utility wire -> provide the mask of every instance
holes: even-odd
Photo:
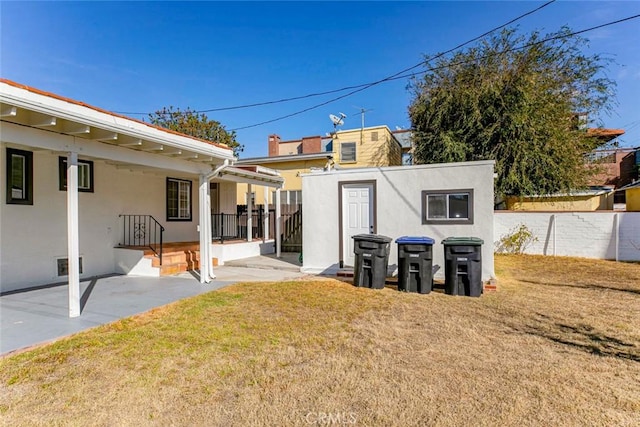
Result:
[[[470,61],[462,61],[458,63],[448,64],[437,67],[432,67],[422,71],[409,74],[400,75],[418,67],[413,66],[384,79],[371,83],[343,95],[301,110],[282,116],[255,124],[239,127],[229,131],[235,131],[251,128],[271,123],[295,116],[312,110],[347,97],[381,83],[396,79],[409,77],[440,69],[447,68],[456,65],[462,65]],[[567,34],[560,35],[552,37],[536,42],[510,49],[505,50],[498,53],[500,54],[523,49],[550,41],[569,37],[627,21],[639,18],[640,14],[631,16]],[[443,53],[435,56],[424,61],[425,62],[435,59],[445,54]],[[481,57],[486,58],[487,56]]]
[[[304,99],[341,92],[348,90],[364,88],[363,90],[367,88],[397,78],[404,78],[399,76],[414,69],[422,66],[427,62],[436,59],[454,51],[468,44],[478,40],[521,19],[534,13],[548,6],[557,0],[551,0],[546,3],[532,10],[518,16],[505,23],[459,45],[444,52],[438,54],[430,58],[425,59],[417,64],[396,73],[379,81],[344,87],[337,89],[298,96],[269,101],[233,106],[215,108],[193,111],[195,113],[206,113],[242,109],[281,103]],[[115,112],[119,114],[144,115],[150,113],[138,112]]]

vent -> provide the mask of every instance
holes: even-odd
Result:
[[[59,277],[64,276],[68,276],[69,274],[69,267],[68,258],[59,258],[55,261],[57,261],[57,276]],[[82,274],[83,272],[83,257],[79,257],[79,273]]]

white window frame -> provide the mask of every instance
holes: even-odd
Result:
[[[356,142],[344,142],[340,144],[340,162],[343,163],[353,163],[357,162],[357,146]],[[351,147],[352,147],[353,153],[353,158],[349,157],[345,159],[345,147],[349,147],[349,152],[351,151]]]
[[[281,205],[291,206],[296,205],[302,205],[302,190],[283,190],[281,192],[280,199]],[[276,195],[275,191],[272,195],[272,202],[275,206],[276,200]]]

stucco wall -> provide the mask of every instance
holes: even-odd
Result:
[[[494,218],[494,242],[496,249],[501,238],[511,234],[523,223],[533,234],[537,240],[527,247],[525,253],[534,254],[583,257],[616,260],[616,249],[619,261],[640,261],[640,213],[632,212],[565,212],[561,213],[545,212],[518,212],[496,211]]]
[[[442,239],[452,236],[476,236],[486,241],[482,249],[483,265],[482,280],[487,280],[494,276],[493,254],[493,161],[447,164],[341,170],[328,173],[304,175],[302,180],[303,210],[303,253],[304,263],[302,271],[313,273],[335,273],[339,267],[339,203],[340,197],[338,183],[345,181],[376,181],[377,234],[385,235],[394,239],[407,235],[431,237],[435,239],[433,256],[435,265],[442,267],[436,274],[436,278],[444,278],[444,255]],[[448,224],[440,225],[422,224],[422,190],[450,190],[474,188],[474,223],[460,225]],[[392,268],[397,264],[397,245],[392,243],[389,263]]]
[[[0,285],[3,292],[30,286],[66,281],[66,277],[57,277],[56,258],[67,258],[67,236],[66,191],[59,191],[58,174],[58,155],[44,150],[33,151],[33,183],[34,205],[6,205],[5,144],[0,144],[0,162],[3,171],[0,175]],[[166,217],[166,174],[132,172],[93,158],[94,164],[95,193],[79,193],[79,247],[83,262],[83,273],[80,278],[115,272],[113,247],[118,244],[122,235],[122,219],[118,218],[118,214],[152,214],[165,228],[164,241],[196,241],[199,237],[197,230],[198,218],[198,178],[168,173],[172,177],[192,180],[192,222],[167,222]]]

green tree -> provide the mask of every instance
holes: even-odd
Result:
[[[431,64],[426,58],[426,64],[430,69],[423,78],[414,80],[410,86],[414,97],[408,110],[414,130],[414,158],[417,163],[451,162],[492,159],[496,161],[496,193],[502,195],[506,194],[517,195],[548,194],[583,187],[590,171],[584,167],[583,155],[602,144],[596,139],[588,137],[585,129],[578,126],[576,113],[587,113],[589,117],[596,117],[612,108],[615,85],[604,73],[608,60],[598,55],[586,55],[580,51],[588,40],[572,34],[567,27],[558,32],[542,37],[537,31],[527,36],[518,35],[514,29],[508,29],[481,42],[476,46]]]
[[[243,151],[244,146],[237,142],[235,131],[227,131],[223,125],[219,122],[208,118],[204,113],[198,113],[188,108],[182,111],[171,106],[165,107],[149,115],[150,122],[155,125],[201,139],[217,143],[224,144],[233,149],[234,155],[237,156]]]

